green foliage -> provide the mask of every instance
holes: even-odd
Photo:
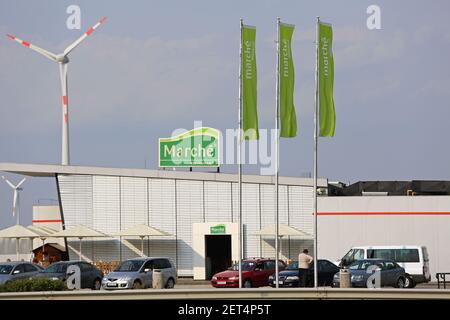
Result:
[[[34,278],[32,279],[21,279],[8,282],[4,284],[0,285],[0,292],[20,292],[43,291],[59,291],[68,290],[65,282],[58,280],[53,280],[45,278]]]

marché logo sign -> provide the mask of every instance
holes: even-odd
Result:
[[[210,229],[210,233],[213,234],[222,234],[226,233],[226,228],[224,224],[218,224],[220,225],[211,226]]]
[[[193,129],[187,132],[171,138],[159,138],[159,167],[219,167],[219,131],[215,129],[206,127],[202,127]]]

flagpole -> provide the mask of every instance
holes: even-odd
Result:
[[[318,266],[317,262],[318,258],[318,246],[317,223],[317,182],[318,160],[317,162],[318,154],[318,104],[319,100],[318,91],[318,70],[319,48],[319,28],[320,18],[321,17],[317,16],[316,37],[316,54],[315,77],[315,92],[314,123],[314,152],[313,185],[313,209],[314,221],[313,225],[314,233],[314,252],[313,256],[314,260],[314,287],[317,288],[318,286]]]
[[[275,120],[276,142],[276,164],[275,187],[275,206],[276,212],[275,223],[276,227],[275,238],[275,274],[276,288],[279,288],[279,268],[278,264],[279,256],[279,250],[278,246],[279,236],[279,179],[279,113],[280,79],[279,71],[280,51],[280,38],[279,31],[280,23],[280,19],[278,16],[277,21],[277,40],[276,44],[277,52],[276,75],[276,105]]]
[[[238,146],[237,150],[238,168],[238,202],[239,224],[239,242],[238,251],[239,259],[238,257],[239,283],[239,288],[242,288],[242,265],[243,242],[242,207],[242,163],[241,159],[242,135],[242,78],[242,39],[243,19],[240,19],[240,49],[239,56],[240,54],[239,71],[239,95],[238,128],[239,126],[238,135]]]

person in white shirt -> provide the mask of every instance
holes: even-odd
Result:
[[[310,264],[313,262],[313,258],[309,255],[308,254],[309,251],[305,248],[302,253],[299,254],[298,258],[299,278],[299,287],[306,287],[307,284],[308,270],[310,268]]]

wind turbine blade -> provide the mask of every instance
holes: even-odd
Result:
[[[11,40],[13,40],[37,52],[43,55],[53,61],[55,61],[57,60],[56,55],[48,51],[30,43],[21,39],[16,37],[16,36],[8,34],[7,37]]]
[[[24,178],[18,183],[19,184],[15,187],[18,188],[25,182],[26,178]]]
[[[70,45],[64,50],[64,56],[68,55],[70,52],[82,42],[97,29],[100,25],[104,23],[106,19],[106,17],[103,17],[99,22],[92,27],[87,30],[84,34]]]
[[[6,183],[13,189],[17,188],[7,179],[3,176],[2,175],[2,179],[5,180]]]

